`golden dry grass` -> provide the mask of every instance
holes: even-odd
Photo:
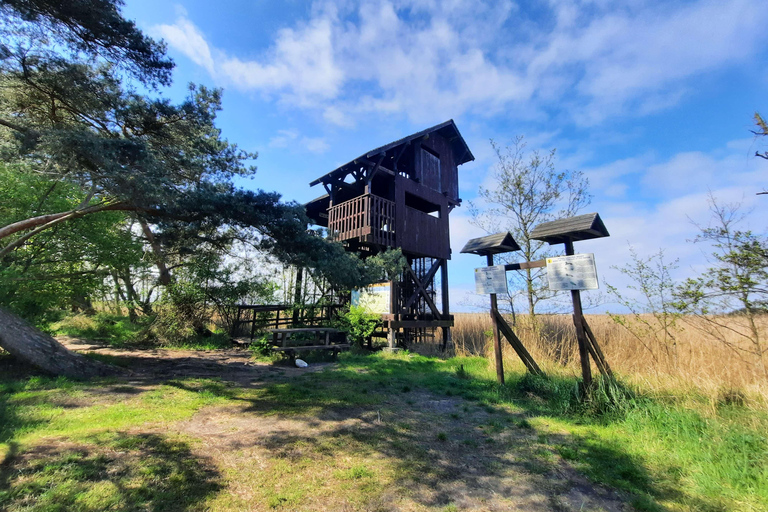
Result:
[[[673,331],[674,341],[664,343],[659,336],[637,337],[607,315],[587,315],[587,320],[614,371],[631,381],[658,390],[669,390],[694,387],[711,396],[734,390],[744,390],[752,397],[768,398],[768,384],[759,363],[754,355],[730,347],[707,332],[702,319],[684,318]],[[536,361],[546,370],[580,374],[575,330],[570,315],[538,315],[539,330],[534,329],[529,316],[519,315],[514,329]],[[452,336],[455,350],[458,355],[481,355],[492,358],[491,322],[489,314],[456,314]],[[505,366],[522,369],[522,364],[507,342],[503,342]],[[729,332],[724,340],[732,346],[748,349],[748,345],[733,332]],[[739,329],[739,318],[727,318],[730,328]],[[768,317],[761,320],[763,333],[768,329]],[[623,317],[625,321],[633,322],[633,318]]]

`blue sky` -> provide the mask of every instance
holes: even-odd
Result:
[[[707,266],[702,247],[686,242],[696,235],[695,223],[708,222],[708,192],[724,202],[742,201],[751,210],[748,226],[764,232],[768,219],[768,196],[754,195],[768,186],[768,162],[752,156],[767,144],[752,137],[754,111],[768,112],[768,5],[765,0],[671,1],[631,0],[575,0],[475,2],[466,0],[324,1],[171,1],[127,0],[123,12],[151,35],[164,39],[177,64],[174,86],[164,94],[180,98],[189,81],[224,88],[224,109],[218,121],[226,137],[245,149],[259,152],[257,178],[242,185],[278,191],[288,200],[306,201],[323,193],[308,182],[368,150],[446,120],[454,119],[477,159],[460,167],[460,194],[466,205],[451,213],[453,259],[449,267],[453,310],[467,309],[473,298],[473,267],[480,265],[480,257],[457,254],[467,239],[484,234],[470,224],[466,200],[473,200],[495,162],[488,139],[504,142],[524,134],[531,149],[557,149],[557,168],[582,171],[590,180],[593,199],[588,211],[599,211],[612,237],[577,244],[577,252],[595,252],[601,280],[621,286],[626,282],[611,266],[627,262],[629,243],[643,256],[664,248],[669,259],[680,258],[680,279]]]

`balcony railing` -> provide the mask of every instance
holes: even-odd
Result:
[[[395,203],[380,197],[370,194],[366,194],[333,206],[328,210],[329,220],[328,227],[332,237],[337,240],[342,241],[358,238],[362,242],[394,247],[396,242],[396,236],[394,227],[395,217]]]

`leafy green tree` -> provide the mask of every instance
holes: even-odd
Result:
[[[523,259],[533,261],[547,256],[546,243],[530,239],[530,235],[535,226],[543,222],[572,216],[589,204],[591,199],[588,189],[588,180],[578,171],[557,171],[555,167],[555,149],[543,154],[538,151],[528,152],[523,137],[519,135],[510,145],[503,147],[491,140],[491,144],[497,159],[492,175],[492,186],[480,186],[479,197],[488,206],[483,208],[478,204],[471,204],[472,223],[489,233],[505,230],[510,232],[521,247]],[[553,295],[548,289],[545,269],[527,269],[519,273],[510,273],[509,277],[513,282],[513,288],[521,288],[526,300],[529,314],[535,318],[537,304]],[[515,253],[512,258],[520,257]]]
[[[168,85],[171,81],[171,74],[174,64],[165,54],[165,45],[155,41],[143,34],[132,21],[125,19],[119,11],[124,2],[117,0],[68,0],[64,2],[56,0],[1,0],[0,5],[0,14],[5,25],[4,32],[9,32],[23,25],[25,30],[37,30],[40,35],[71,53],[101,58],[106,61],[120,66],[147,85]],[[0,43],[4,53],[11,43]]]
[[[187,98],[177,105],[153,91],[170,83],[172,63],[165,55],[164,46],[143,35],[133,23],[121,17],[119,0],[74,0],[66,3],[47,0],[3,0],[0,4],[0,151],[3,163],[25,169],[47,182],[44,188],[73,191],[72,202],[44,202],[26,216],[9,216],[0,227],[0,262],[18,267],[18,254],[41,261],[34,248],[44,247],[42,235],[61,234],[75,221],[115,211],[136,222],[152,252],[162,286],[173,284],[167,250],[176,247],[196,248],[196,241],[205,240],[209,247],[223,247],[237,239],[272,254],[290,264],[301,263],[346,286],[357,286],[371,274],[367,266],[342,248],[307,232],[308,220],[301,205],[281,202],[278,193],[242,190],[234,186],[234,177],[252,177],[256,170],[249,162],[257,155],[243,151],[223,138],[214,121],[221,106],[221,91],[190,85]],[[39,364],[45,363],[41,346],[53,346],[29,332],[21,344],[7,338],[0,327],[0,344],[13,347],[17,354]],[[99,259],[71,271],[93,273],[101,268]],[[130,277],[113,273],[118,295],[122,279],[128,292]],[[63,256],[48,252],[55,264],[63,262]],[[125,261],[112,269],[131,270]],[[116,226],[121,218],[113,217]]]
[[[350,285],[364,277],[365,267],[345,253],[340,244],[332,244],[306,233],[308,221],[300,204],[281,202],[279,194],[235,188],[232,178],[253,175],[256,169],[247,162],[257,155],[242,151],[222,137],[214,122],[221,103],[221,91],[191,85],[188,98],[177,106],[162,97],[146,97],[123,85],[127,75],[154,85],[168,82],[169,61],[164,56],[162,46],[139,34],[131,22],[112,21],[108,31],[85,12],[90,3],[83,0],[74,9],[52,2],[11,2],[3,4],[4,28],[14,44],[5,44],[0,55],[0,77],[3,87],[0,96],[0,137],[6,161],[23,161],[53,181],[64,181],[79,186],[86,196],[77,206],[60,211],[47,211],[0,227],[1,258],[40,233],[70,220],[105,211],[127,211],[136,218],[155,256],[163,285],[171,280],[162,241],[201,234],[208,239],[217,237],[224,242],[239,237],[279,257],[328,272],[331,278]],[[93,3],[94,10],[119,15],[118,2],[100,0]]]
[[[122,212],[105,212],[101,215],[88,217],[59,225],[40,234],[6,257],[0,271],[0,303],[27,318],[36,319],[44,317],[52,310],[68,308],[74,311],[91,311],[91,296],[104,294],[105,279],[117,269],[140,264],[143,258],[142,242],[131,235],[126,214]],[[82,192],[78,186],[65,182],[54,182],[21,166],[10,166],[0,163],[0,195],[4,200],[0,216],[0,224],[5,224],[46,208],[63,209],[82,200]]]
[[[739,204],[719,204],[714,197],[710,197],[712,220],[711,225],[701,227],[695,242],[710,244],[714,250],[711,254],[711,265],[701,276],[686,280],[677,291],[678,308],[699,318],[701,329],[738,353],[752,356],[768,379],[768,366],[766,362],[766,336],[764,323],[760,319],[768,310],[768,237],[737,228],[744,217]]]

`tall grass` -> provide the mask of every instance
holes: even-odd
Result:
[[[639,340],[626,329],[606,315],[587,315],[587,320],[603,350],[612,369],[630,381],[661,392],[672,392],[681,388],[696,388],[707,395],[726,401],[743,400],[746,396],[768,402],[768,385],[759,366],[754,359],[739,352],[738,348],[742,342],[735,334],[728,344],[707,335],[701,320],[687,318],[675,333],[675,343],[669,347],[650,339]],[[518,315],[514,330],[537,362],[549,371],[576,375],[580,372],[575,330],[570,315],[538,315],[536,329],[527,315]],[[489,314],[456,314],[452,336],[456,355],[477,355],[492,357],[491,323]],[[523,366],[508,344],[503,342],[505,364],[514,368]],[[732,318],[733,325],[737,328],[738,318]],[[768,323],[768,318],[764,318],[762,323]]]

